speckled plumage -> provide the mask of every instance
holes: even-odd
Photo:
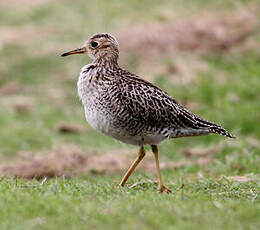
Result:
[[[218,125],[203,119],[187,110],[173,98],[161,89],[149,82],[127,71],[120,68],[118,64],[119,51],[119,47],[117,42],[113,36],[109,34],[96,34],[89,39],[83,48],[64,54],[63,56],[76,53],[88,52],[89,56],[93,59],[93,62],[83,67],[78,78],[78,93],[84,106],[86,119],[91,126],[105,134],[125,143],[142,146],[148,144],[154,146],[168,138],[176,138],[180,137],[204,135],[214,133],[232,137],[225,129]],[[92,47],[96,44],[92,42],[97,43],[97,47]]]
[[[215,133],[232,137],[222,127],[211,122],[202,119],[191,113],[165,92],[151,83],[142,79],[139,77],[119,67],[116,60],[111,61],[109,60],[99,59],[83,67],[78,80],[78,92],[84,106],[86,118],[89,124],[94,128],[107,135],[126,143],[137,145],[152,144],[158,144],[166,138],[174,138],[186,136],[194,136]]]

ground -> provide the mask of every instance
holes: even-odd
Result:
[[[0,154],[0,229],[179,229],[260,229],[260,140],[259,122],[260,118],[260,72],[259,63],[260,59],[259,6],[258,0],[194,1],[168,0],[158,1],[88,1],[14,0],[8,1],[0,0]],[[118,38],[121,48],[120,65],[159,86],[191,110],[203,117],[220,124],[237,137],[235,140],[216,135],[168,140],[159,146],[160,159],[162,163],[162,175],[166,185],[172,189],[173,194],[157,195],[156,175],[152,155],[147,147],[148,155],[139,169],[129,180],[125,189],[118,186],[124,172],[136,156],[138,149],[118,142],[95,131],[85,122],[83,109],[77,95],[76,86],[77,77],[81,67],[91,61],[83,55],[60,58],[60,53],[80,47],[89,36],[97,32],[110,32]]]

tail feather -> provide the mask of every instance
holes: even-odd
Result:
[[[213,126],[215,127],[211,127],[210,129],[212,133],[214,133],[229,137],[230,138],[237,138],[228,132],[223,128],[219,126]]]
[[[230,138],[235,138],[235,136],[234,136],[227,131],[222,127],[221,126],[209,121],[205,120],[201,118],[197,117],[197,119],[196,119],[199,124],[203,127],[208,127],[211,132],[217,134],[229,137]]]
[[[209,128],[209,130],[213,133],[229,137],[230,138],[235,138],[235,136],[234,136],[227,131],[222,127],[221,126],[209,121],[203,119],[199,117],[196,118],[196,119],[200,126],[201,124],[201,127],[205,127]]]
[[[186,109],[183,108],[182,113],[181,112],[178,116],[178,119],[187,127],[188,127],[194,130],[198,130],[197,134],[201,133],[203,136],[203,134],[212,133],[218,134],[229,137],[230,138],[235,138],[235,136],[234,136],[228,132],[222,127],[221,126],[214,123],[206,120],[192,113]],[[206,131],[207,129],[207,133]]]

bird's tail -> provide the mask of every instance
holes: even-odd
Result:
[[[213,133],[229,137],[230,138],[237,138],[231,134],[222,127],[219,125],[196,116],[196,121],[198,126],[202,128],[208,128],[211,134],[212,133]]]
[[[211,127],[210,129],[212,133],[214,133],[229,137],[230,138],[237,138],[228,132],[223,128],[219,126],[213,126],[215,127]]]
[[[199,130],[203,132],[204,134],[213,133],[229,137],[230,138],[235,138],[235,136],[234,136],[228,132],[222,127],[221,126],[214,123],[201,118],[202,117],[197,116],[193,114],[189,111],[183,108],[182,113],[183,114],[179,114],[179,117],[182,121],[184,123],[189,127],[195,130]],[[206,129],[209,132],[205,132]]]

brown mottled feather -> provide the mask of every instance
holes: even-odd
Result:
[[[125,70],[121,69],[117,63],[119,52],[118,44],[114,37],[108,34],[99,34],[93,36],[89,40],[86,45],[89,51],[89,55],[95,60],[91,63],[83,68],[78,81],[78,91],[84,105],[87,120],[92,126],[105,134],[113,137],[123,142],[140,145],[147,144],[157,144],[167,138],[175,138],[179,137],[204,135],[214,133],[233,138],[234,137],[219,125],[201,118],[186,109],[173,98],[161,89],[149,82]],[[94,48],[90,45],[92,41],[98,42],[100,48]]]

